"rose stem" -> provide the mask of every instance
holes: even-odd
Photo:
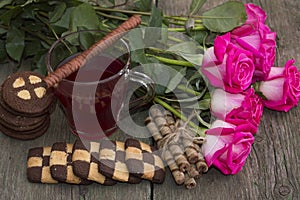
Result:
[[[185,123],[187,120],[187,118],[182,114],[175,109],[171,106],[157,97],[154,97],[154,101],[162,106],[171,112],[177,117],[184,121]],[[197,131],[197,135],[201,136],[202,137],[206,137],[205,132],[207,129],[200,127],[195,124],[191,121],[189,121],[188,124],[190,126],[196,130]]]

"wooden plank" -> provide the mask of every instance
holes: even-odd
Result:
[[[124,183],[119,183],[114,186],[102,186],[96,183],[86,186],[82,186],[63,184],[57,184],[53,185],[49,184],[37,184],[28,182],[26,176],[26,158],[28,149],[32,147],[52,145],[55,142],[61,141],[74,142],[76,138],[70,132],[61,110],[58,108],[51,118],[51,126],[45,135],[37,139],[30,141],[21,141],[9,138],[0,133],[1,146],[0,144],[0,150],[2,154],[0,158],[0,170],[1,180],[0,195],[1,199],[97,199],[118,199],[121,197],[126,197],[126,199],[135,199],[137,200],[150,198],[151,190],[150,184],[147,180],[137,185],[133,185]],[[124,139],[125,137],[122,133],[118,133],[118,135],[113,136],[117,139]]]
[[[232,176],[225,176],[215,169],[211,169],[197,181],[197,188],[190,190],[185,189],[184,186],[176,186],[169,172],[167,179],[163,185],[154,185],[153,190],[153,199],[299,199],[300,187],[300,174],[299,170],[300,162],[299,160],[300,156],[299,146],[300,138],[299,132],[300,128],[299,120],[300,114],[300,108],[299,106],[286,113],[273,111],[265,109],[253,149],[243,169],[239,174]],[[277,0],[268,1],[250,0],[243,0],[244,3],[252,2],[262,7],[268,15],[267,22],[272,30],[277,32],[278,42],[277,60],[276,65],[283,66],[288,59],[295,58],[297,62],[298,69],[300,69],[300,50],[299,41],[300,33],[299,29],[300,19],[300,1],[294,0],[287,1]],[[187,14],[190,1],[172,0],[159,1],[159,5],[168,15],[182,15]],[[216,0],[214,1],[207,1],[202,11],[226,1],[224,0]]]

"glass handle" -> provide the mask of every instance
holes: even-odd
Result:
[[[143,73],[135,71],[130,70],[128,74],[129,78],[130,81],[139,83],[140,85],[144,86],[146,90],[146,94],[132,101],[130,101],[129,106],[129,110],[131,111],[136,109],[148,103],[154,98],[155,92],[155,86],[154,82],[150,77]]]

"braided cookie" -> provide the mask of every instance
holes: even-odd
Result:
[[[30,182],[39,183],[57,183],[59,182],[52,178],[50,171],[49,161],[50,159],[51,147],[35,147],[37,148],[33,148],[29,149],[27,160],[27,178]]]
[[[113,185],[117,182],[99,173],[98,169],[99,157],[100,143],[96,142],[88,142],[84,143],[80,140],[76,140],[73,147],[72,163],[73,169],[74,174],[80,178],[89,180],[105,185]]]
[[[73,173],[72,162],[72,154],[73,144],[69,144],[65,142],[57,142],[52,145],[50,157],[50,171],[53,178],[60,182],[66,183],[77,184],[90,184],[91,182],[85,179],[82,179],[78,177]]]
[[[133,183],[133,184],[141,182],[142,179],[139,178],[133,175],[129,172],[125,162],[125,145],[123,142],[115,141],[111,141],[106,139],[102,139],[100,143],[99,162],[99,172],[106,176],[118,181],[124,182]]]
[[[164,164],[160,157],[155,153],[155,149],[149,145],[140,141],[133,139],[127,139],[125,143],[126,155],[125,160],[126,158],[126,164],[130,172],[134,174],[135,176],[152,181],[154,183],[161,183],[164,181],[165,175],[165,169]]]

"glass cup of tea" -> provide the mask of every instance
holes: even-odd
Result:
[[[128,45],[123,39],[119,39],[102,52],[92,57],[77,71],[71,74],[57,84],[54,88],[55,95],[66,117],[72,133],[84,139],[98,139],[109,136],[115,132],[122,108],[123,108],[128,90],[128,83],[137,84],[145,88],[147,92],[144,96],[132,102],[135,106],[140,106],[148,102],[154,95],[154,83],[148,76],[140,72],[134,71],[129,68],[130,62],[130,50]],[[46,58],[46,62],[48,73],[52,72],[88,48],[105,35],[102,31],[96,30],[82,30],[67,34],[53,43],[48,52]]]

